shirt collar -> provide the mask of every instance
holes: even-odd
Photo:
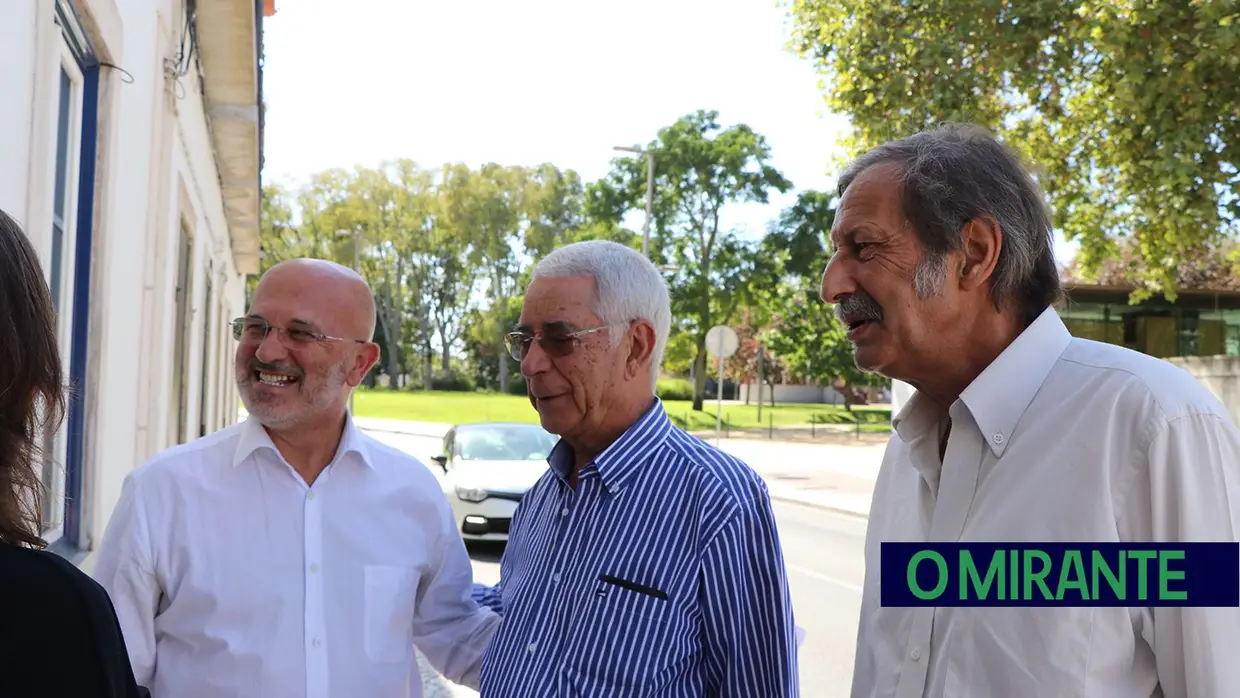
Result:
[[[656,397],[650,408],[614,442],[608,446],[592,461],[583,467],[583,471],[592,467],[597,471],[604,486],[614,492],[622,482],[648,462],[650,454],[664,442],[673,428],[660,399]],[[567,481],[574,464],[573,449],[562,438],[552,450],[548,458],[549,465],[562,480]]]
[[[1055,309],[1050,306],[1027,328],[964,390],[959,399],[969,411],[996,457],[1002,455],[1018,423],[1072,338]],[[904,442],[911,442],[939,423],[941,411],[917,390],[893,420],[893,428]]]
[[[234,453],[232,464],[235,467],[240,465],[256,451],[269,450],[282,460],[284,459],[274,444],[268,432],[251,414],[243,425],[240,440]],[[346,424],[336,453],[329,466],[338,463],[348,453],[356,454],[361,462],[370,469],[374,469],[373,460],[360,431],[356,426],[350,414],[346,414]]]

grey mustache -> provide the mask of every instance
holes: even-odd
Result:
[[[850,295],[839,301],[836,306],[835,315],[840,321],[846,323],[860,321],[882,321],[882,309],[874,299],[862,291],[858,292]]]

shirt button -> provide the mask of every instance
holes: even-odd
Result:
[[[314,499],[314,493],[313,491],[309,491],[307,497],[307,499],[312,500]]]
[[[527,646],[527,650],[531,653],[535,652],[537,647],[536,643],[531,643]]]
[[[313,573],[317,573],[318,569],[319,569],[317,563],[312,563],[309,568],[309,570],[313,575]]]
[[[569,513],[569,509],[566,507],[562,509],[561,514],[563,516],[567,516]]]
[[[561,577],[560,573],[557,572],[552,575],[552,578],[553,582],[559,582]]]
[[[1004,440],[1004,436],[1000,433],[995,433],[992,438],[995,444],[1002,444]]]
[[[321,639],[317,637],[315,637],[312,641],[312,645],[316,648],[320,647],[322,643]]]
[[[619,488],[618,486],[614,486],[609,489],[611,494],[615,494],[619,492]]]
[[[914,648],[910,654],[911,658],[915,661],[919,661],[921,654],[919,648]]]

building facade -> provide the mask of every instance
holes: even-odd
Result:
[[[1240,291],[1189,289],[1179,291],[1174,303],[1159,295],[1135,305],[1128,304],[1131,288],[1080,284],[1066,285],[1067,304],[1060,311],[1060,316],[1073,336],[1124,346],[1159,358],[1188,357],[1240,356]]]
[[[243,312],[245,277],[258,271],[259,174],[261,167],[261,0],[3,0],[0,9],[0,159],[0,207],[20,223],[40,253],[60,322],[60,347],[72,388],[67,420],[47,445],[43,472],[48,526],[45,535],[56,551],[80,563],[101,539],[126,474],[154,453],[234,422],[237,414],[229,320]]]
[[[1065,288],[1066,302],[1058,312],[1072,336],[1118,345],[1170,361],[1189,371],[1220,398],[1240,425],[1240,291],[1220,289],[1188,289],[1179,291],[1173,303],[1159,294],[1138,304],[1129,304],[1131,287],[1074,283],[1066,283]],[[911,386],[899,381],[893,381],[893,414],[897,413],[913,392]]]

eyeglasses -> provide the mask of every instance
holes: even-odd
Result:
[[[365,340],[334,337],[306,328],[285,328],[272,325],[264,320],[256,318],[238,318],[231,322],[234,338],[240,342],[254,344],[261,343],[272,330],[276,330],[281,343],[288,348],[295,349],[306,347],[317,343],[336,342],[355,342],[363,344],[370,343]]]
[[[513,332],[505,335],[505,344],[512,359],[521,362],[535,339],[551,357],[560,358],[570,355],[575,349],[581,337],[607,329],[607,325],[593,328],[571,332],[558,332],[535,334],[520,332]]]

